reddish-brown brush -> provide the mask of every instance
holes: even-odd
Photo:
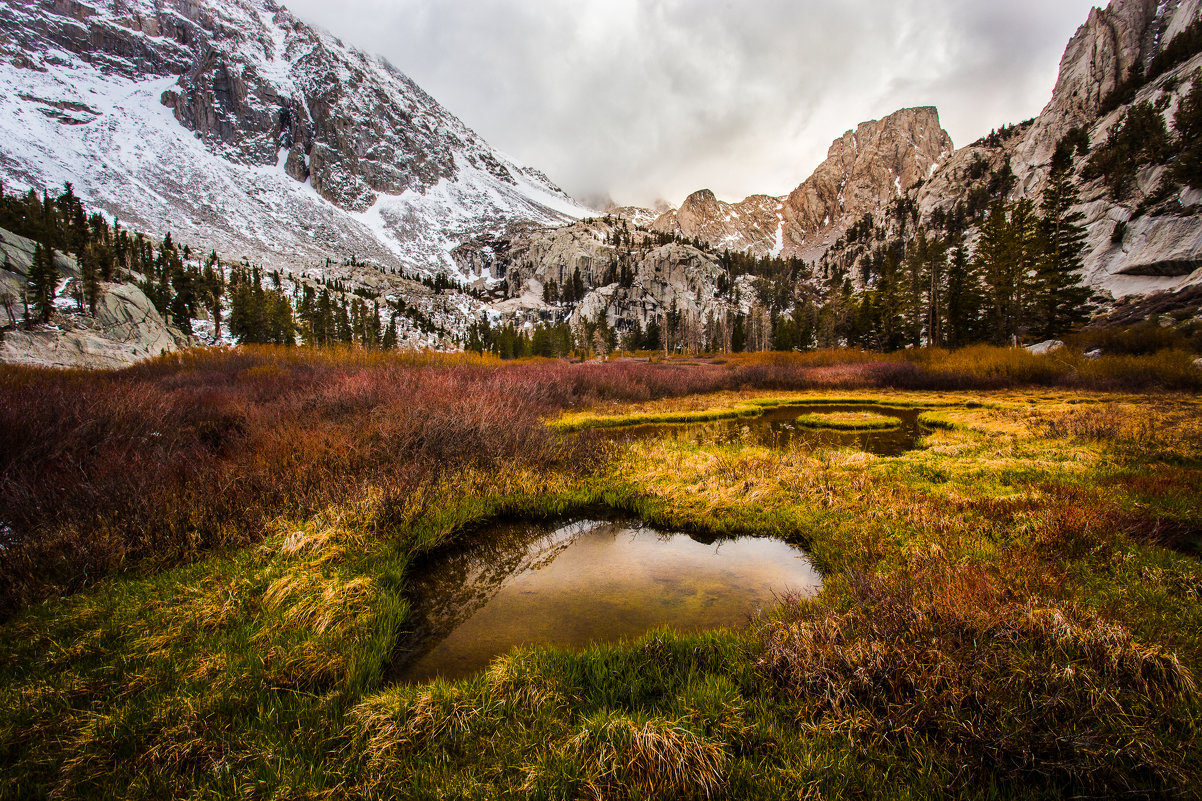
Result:
[[[865,389],[973,389],[1034,384],[1088,385],[1086,371],[1105,385],[1188,388],[1193,366],[1180,353],[1129,359],[1113,364],[1035,357],[1020,350],[978,348],[960,352],[926,351],[887,356],[850,351],[741,355],[690,363],[625,360],[577,364],[547,360],[508,364],[471,355],[393,354],[355,350],[242,348],[194,351],[165,357],[116,373],[87,373],[0,367],[0,616],[48,594],[69,591],[120,567],[172,564],[209,549],[240,545],[262,536],[266,520],[283,513],[302,515],[381,486],[398,498],[449,468],[510,462],[533,466],[593,458],[596,450],[560,442],[543,424],[544,417],[565,409],[607,402],[635,402],[728,390]]]
[[[1189,740],[1192,723],[1181,703],[1192,703],[1198,692],[1194,677],[1173,653],[1135,641],[1130,631],[1087,610],[1061,607],[1006,590],[981,568],[952,564],[937,554],[913,559],[907,571],[842,577],[851,603],[846,610],[789,598],[774,620],[763,624],[761,669],[782,694],[807,706],[804,716],[817,730],[842,731],[875,748],[930,751],[959,787],[994,781],[1043,782],[1092,797],[1131,794],[1186,796],[1202,779],[1194,764],[1170,744]]]

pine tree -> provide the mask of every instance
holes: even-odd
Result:
[[[55,265],[53,248],[36,242],[33,259],[28,275],[28,296],[33,303],[36,319],[44,324],[50,321],[53,310],[59,276]]]
[[[644,335],[641,324],[638,318],[636,317],[630,330],[623,339],[623,349],[630,352],[636,351],[642,347]]]
[[[733,324],[731,339],[731,352],[743,352],[746,346],[746,342],[745,319],[744,315],[736,314]]]
[[[920,244],[920,252],[924,269],[924,276],[926,295],[926,318],[924,323],[926,343],[931,346],[941,346],[946,344],[945,322],[946,318],[946,294],[945,290],[947,263],[947,246],[938,239],[922,237]]]
[[[203,298],[214,326],[214,342],[219,341],[221,336],[222,316],[222,301],[225,291],[225,284],[223,271],[217,254],[213,250],[207,259],[201,279]]]
[[[902,303],[902,315],[900,324],[902,347],[907,348],[917,347],[921,345],[922,332],[926,314],[925,291],[927,280],[925,265],[920,248],[921,242],[919,237],[915,237],[908,245],[907,253],[900,276]]]
[[[876,349],[887,352],[898,350],[905,346],[908,338],[905,323],[905,295],[902,284],[901,267],[895,253],[891,250],[885,255],[874,290],[861,300],[862,306],[861,312],[867,318],[868,330],[873,332]]]
[[[989,311],[992,339],[997,344],[1015,343],[1025,331],[1029,309],[1029,295],[1035,271],[1042,254],[1041,234],[1038,217],[1030,200],[1024,199],[1009,209],[1001,202],[995,202],[981,226],[981,234],[977,249],[976,266],[980,273],[986,289],[986,301]]]
[[[385,350],[391,350],[396,348],[398,344],[398,334],[396,322],[396,315],[395,313],[390,316],[389,323],[384,333],[382,340],[382,348]]]
[[[1045,193],[1041,211],[1045,247],[1038,268],[1032,297],[1033,327],[1040,339],[1050,339],[1060,336],[1075,326],[1088,320],[1092,311],[1089,302],[1092,292],[1081,284],[1079,272],[1083,266],[1085,231],[1080,224],[1085,215],[1073,210],[1079,199],[1070,170],[1062,162],[1054,164]]]
[[[946,291],[944,300],[945,312],[944,343],[953,348],[963,347],[981,338],[981,313],[983,302],[983,293],[980,276],[976,268],[976,263],[969,260],[965,248],[961,245],[954,250],[947,267]]]
[[[1193,79],[1190,92],[1180,103],[1174,118],[1174,127],[1179,137],[1180,156],[1174,165],[1171,174],[1178,184],[1185,185],[1195,189],[1202,188],[1202,74]]]
[[[1012,342],[1025,336],[1032,327],[1036,277],[1046,249],[1043,227],[1031,199],[1024,199],[1013,205],[1010,216],[1009,257],[1012,263],[1015,288],[1013,310],[1013,328],[1006,333]]]
[[[394,312],[390,317],[389,323],[384,333],[382,344],[383,349],[388,350],[395,349],[399,343],[399,336],[397,326],[397,316]]]
[[[84,249],[78,259],[81,275],[80,283],[83,299],[88,307],[91,314],[94,318],[100,293],[100,274],[98,253],[99,247],[94,244],[89,244]]]
[[[269,320],[270,330],[266,340],[272,344],[290,346],[295,345],[296,329],[292,306],[287,296],[282,291],[274,290],[267,294],[267,302],[269,306]]]
[[[578,302],[584,299],[585,293],[585,286],[579,268],[576,268],[571,279],[572,291],[572,300]]]
[[[639,349],[650,351],[656,350],[660,347],[661,333],[661,325],[658,316],[650,319],[646,328],[643,333],[642,341],[639,346]]]

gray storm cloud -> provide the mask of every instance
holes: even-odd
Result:
[[[732,201],[753,193],[782,194],[797,186],[822,159],[831,141],[856,124],[912,105],[936,105],[957,146],[965,144],[1001,125],[1036,115],[1049,98],[1062,50],[1093,4],[1085,0],[1011,0],[1005,3],[968,0],[745,0],[338,0],[290,0],[291,11],[366,51],[382,54],[500,150],[544,171],[571,194],[588,199],[609,196],[622,203],[676,202],[703,186]]]

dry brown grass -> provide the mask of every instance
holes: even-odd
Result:
[[[657,798],[712,798],[722,793],[729,756],[721,745],[710,742],[678,723],[662,720],[644,720],[614,713],[599,713],[586,719],[580,731],[567,742],[565,750],[581,764],[587,777],[586,789],[595,799],[628,798],[632,789]]]
[[[1167,795],[1183,796],[1202,779],[1195,764],[1167,744],[1191,727],[1181,705],[1197,702],[1196,680],[1175,655],[1136,641],[1128,630],[1086,610],[1053,606],[1008,592],[983,569],[952,564],[936,549],[914,554],[908,570],[885,575],[851,575],[846,579],[850,605],[844,611],[791,599],[774,621],[763,624],[761,670],[785,695],[808,704],[807,724],[829,733],[832,726],[885,750],[921,743],[941,751],[959,786],[973,784],[990,774],[1016,781],[1051,780],[1090,794],[1146,790],[1150,781]]]
[[[1106,402],[1083,408],[1066,409],[1049,415],[1043,422],[1047,436],[1097,442],[1115,449],[1127,457],[1184,461],[1202,459],[1202,414],[1197,406],[1189,401],[1173,405],[1159,404],[1154,407],[1147,404]]]
[[[156,569],[192,560],[209,551],[243,546],[261,540],[270,521],[281,514],[302,518],[361,495],[372,487],[388,487],[399,506],[449,468],[491,468],[515,461],[536,469],[556,463],[595,464],[604,454],[584,442],[566,449],[542,421],[567,409],[747,390],[860,392],[876,389],[973,391],[1021,386],[1202,390],[1202,374],[1181,351],[1088,361],[1073,353],[1037,357],[1018,349],[977,348],[954,352],[928,350],[886,355],[841,351],[800,354],[739,355],[712,362],[573,364],[545,361],[509,364],[472,356],[383,354],[353,350],[242,348],[176,354],[120,372],[91,374],[0,368],[0,544],[7,554],[0,567],[0,617],[47,596],[72,592],[115,570]]]

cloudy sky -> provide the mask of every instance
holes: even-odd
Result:
[[[1094,3],[1084,0],[546,0],[284,0],[293,13],[368,51],[382,54],[497,148],[545,172],[571,194],[587,200],[608,195],[620,203],[650,204],[661,198],[676,204],[695,189],[711,188],[723,199],[738,200],[752,193],[784,194],[797,186],[823,159],[831,141],[856,124],[910,106],[935,105],[957,146],[969,143],[997,126],[1035,116],[1049,99],[1063,49]]]

